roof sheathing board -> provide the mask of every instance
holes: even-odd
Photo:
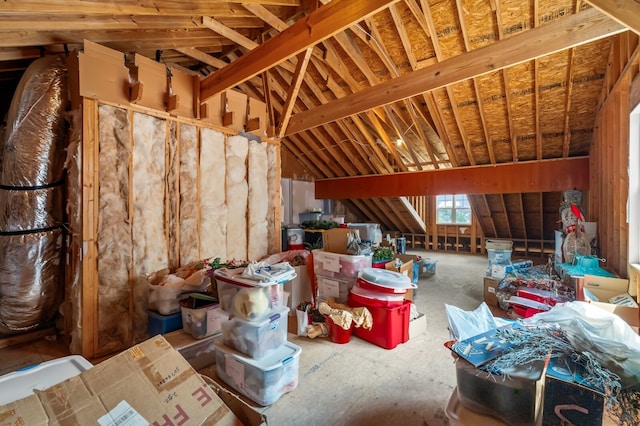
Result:
[[[474,164],[489,164],[490,160],[487,148],[487,142],[483,130],[483,123],[478,109],[478,105],[472,80],[467,80],[451,86],[454,97],[456,101],[456,105],[460,121],[459,125],[463,128],[463,131],[474,159]]]
[[[484,75],[477,78],[476,81],[478,85],[480,97],[480,105],[482,105],[485,120],[485,124],[489,138],[488,144],[491,144],[495,157],[496,163],[505,162],[509,162],[513,160],[513,154],[511,148],[511,138],[509,132],[510,127],[508,113],[506,105],[506,96],[504,92],[504,81],[502,71]]]
[[[438,42],[443,56],[439,58],[441,61],[451,57],[459,55],[465,52],[464,42],[460,25],[458,18],[456,5],[454,0],[443,0],[430,3],[430,9],[434,24]]]
[[[533,61],[528,61],[508,68],[504,70],[504,74],[509,82],[507,90],[509,90],[510,100],[511,122],[513,127],[513,131],[516,136],[517,158],[513,158],[514,161],[519,161],[534,160],[536,157],[536,109],[534,89],[534,65]]]
[[[471,164],[467,154],[464,143],[461,137],[446,90],[444,89],[437,89],[432,92],[440,114],[448,139],[450,143],[458,165],[461,166],[466,166]]]
[[[569,156],[588,155],[593,135],[593,118],[597,110],[598,99],[609,57],[599,52],[608,52],[611,43],[611,39],[603,39],[588,45],[581,46],[575,49],[572,95],[569,120],[570,136],[570,142]]]
[[[566,98],[568,87],[567,81],[569,65],[569,51],[562,51],[539,59],[538,78],[538,86],[540,106],[538,110],[542,143],[545,145],[544,158],[557,158],[562,157],[565,131]]]

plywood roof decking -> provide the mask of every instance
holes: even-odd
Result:
[[[283,149],[293,155],[314,179],[323,179],[557,159],[588,155],[614,36],[636,39],[640,24],[627,10],[637,7],[632,0],[613,2],[609,0],[414,0],[376,1],[376,14],[364,11],[372,4],[366,0],[246,0],[242,1],[178,0],[146,1],[62,0],[6,0],[0,3],[0,88],[10,94],[27,65],[37,56],[81,48],[85,38],[123,52],[140,54],[197,75],[210,84],[222,76],[233,83],[225,64],[246,63],[253,71],[236,81],[236,88],[268,102],[273,120],[268,127],[281,130]],[[485,236],[552,240],[561,194],[528,187],[517,193],[472,195],[471,201]],[[348,199],[348,207],[365,220],[380,222],[385,229],[420,233],[422,226],[403,198]],[[344,18],[345,29],[306,45],[321,29],[331,32],[321,19],[328,7],[362,11],[363,16]],[[266,53],[250,54],[269,40],[280,37],[272,44],[297,52],[312,48],[306,66],[296,68],[301,57]],[[301,117],[319,116],[322,104],[345,115],[306,129],[300,123]],[[307,30],[287,39],[287,31],[300,20]],[[363,111],[349,109],[363,99],[367,102]],[[299,90],[289,89],[299,78]],[[388,93],[374,91],[387,86]],[[395,99],[400,92],[409,95]]]

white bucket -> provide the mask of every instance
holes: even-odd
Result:
[[[304,236],[305,238],[304,230],[300,228],[287,228],[287,249],[289,250],[304,249]]]

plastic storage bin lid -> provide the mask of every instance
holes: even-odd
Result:
[[[277,320],[282,319],[288,322],[288,317],[289,307],[284,307],[276,308],[272,309],[270,313],[262,319],[256,320],[248,320],[242,316],[234,315],[232,314],[228,316],[229,320],[233,319],[253,327],[259,328]]]
[[[399,290],[405,290],[411,288],[417,288],[417,285],[412,283],[409,277],[401,273],[385,269],[375,268],[364,268],[361,272],[359,278],[369,283],[382,288],[382,290],[387,289],[392,289],[396,292]]]
[[[314,260],[322,261],[327,257],[335,257],[342,261],[352,263],[360,262],[371,255],[350,255],[346,254],[329,252],[318,249],[312,251],[314,256]]]
[[[217,349],[224,353],[226,355],[232,355],[243,363],[253,366],[263,371],[270,371],[280,367],[292,361],[299,356],[302,350],[300,347],[288,341],[279,347],[263,357],[259,359],[255,359],[247,355],[241,353],[227,346],[221,341],[217,340],[215,343]]]
[[[31,367],[0,376],[0,405],[4,405],[29,396],[33,394],[33,390],[43,390],[81,373],[93,367],[91,363],[83,357],[78,355],[72,355],[44,362]]]
[[[271,276],[262,280],[244,277],[243,274],[246,268],[234,268],[236,269],[221,268],[214,271],[214,279],[238,286],[245,287],[264,287],[272,285],[283,284],[291,280],[295,279],[297,275],[294,268],[287,263],[288,267],[282,267],[278,264],[267,266],[265,267],[273,269],[266,274],[271,274]]]
[[[397,302],[401,303],[404,299],[404,295],[398,294],[379,292],[367,289],[360,287],[359,284],[352,286],[351,292],[355,295],[368,299],[378,300],[385,302]]]

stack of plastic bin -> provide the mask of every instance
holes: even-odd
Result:
[[[409,340],[409,326],[411,301],[403,298],[409,289],[415,288],[415,284],[411,283],[407,276],[394,271],[375,268],[366,268],[361,272],[356,285],[351,289],[348,302],[349,306],[356,307],[366,307],[371,313],[373,321],[372,328],[368,330],[362,327],[354,329],[354,335],[369,342],[386,349],[393,349],[399,344]]]
[[[295,278],[295,274],[281,281],[276,280],[265,282],[252,281],[240,278],[240,275],[232,277],[216,271],[215,275],[221,307],[225,313],[221,323],[222,338],[216,342],[216,368],[218,377],[227,384],[253,401],[264,406],[273,404],[284,394],[296,388],[298,383],[299,360],[301,348],[287,341],[287,323],[289,309],[283,296],[283,283]]]
[[[372,257],[368,255],[350,255],[333,253],[321,250],[313,250],[313,256],[314,272],[316,276],[318,288],[318,301],[321,302],[333,298],[336,302],[346,304],[348,301],[349,292],[355,284],[361,271],[372,266]]]

